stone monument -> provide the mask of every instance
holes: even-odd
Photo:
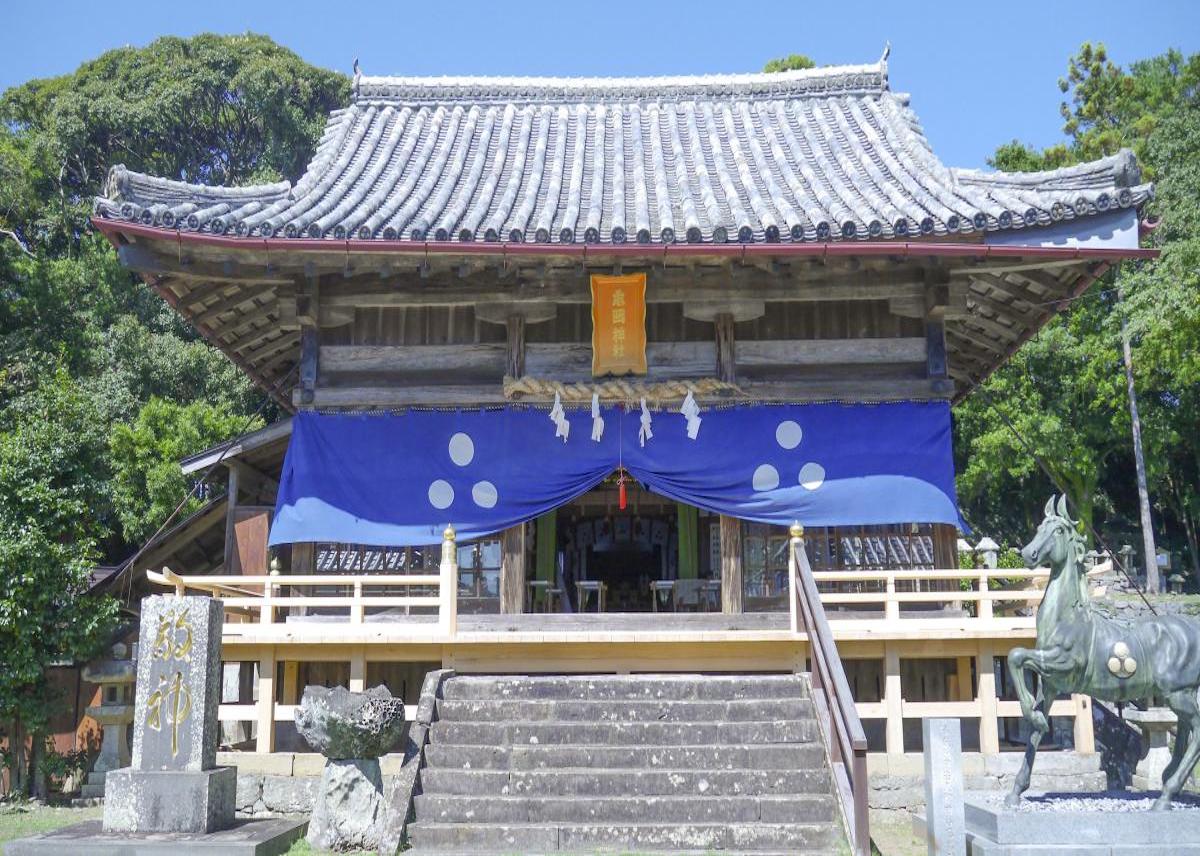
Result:
[[[83,679],[100,687],[100,704],[89,706],[86,711],[102,728],[101,750],[82,788],[81,795],[86,801],[104,797],[106,774],[131,764],[126,730],[134,718],[134,705],[129,691],[135,680],[135,665],[129,658],[126,644],[118,643],[112,647],[112,658],[89,664],[82,672]]]
[[[327,760],[324,766],[306,838],[313,847],[325,850],[377,849],[387,834],[388,812],[378,758],[397,744],[405,735],[404,706],[401,700],[393,698],[385,687],[378,686],[363,693],[351,692],[343,687],[310,686],[305,689],[294,719],[297,730],[311,746],[326,756]]]
[[[966,842],[960,720],[956,718],[925,718],[922,723],[924,750],[925,797],[926,801],[925,834],[929,856],[966,856]]]
[[[131,767],[109,772],[103,826],[106,831],[145,832],[210,832],[229,826],[233,822],[236,785],[236,768],[216,768],[217,724],[220,684],[221,601],[205,597],[151,596],[142,601]]]
[[[219,853],[223,856],[259,856],[284,852],[303,833],[304,821],[293,819],[234,820],[236,769],[215,767],[221,663],[220,656],[223,605],[219,599],[173,596],[150,596],[142,600],[133,718],[134,732],[130,766],[106,772],[104,821],[87,821],[4,844],[4,856],[60,856],[71,853],[90,856],[161,856],[165,853]]]

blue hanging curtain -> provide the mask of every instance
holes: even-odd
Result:
[[[651,412],[648,437],[638,408],[602,407],[603,430],[596,441],[591,410],[566,410],[559,427],[545,410],[516,406],[497,409],[366,414],[298,413],[283,469],[270,544],[310,541],[387,545],[436,543],[444,526],[452,523],[461,539],[483,536],[535,518],[590,490],[620,465],[656,494],[714,512],[765,523],[822,526],[916,522],[961,525],[955,498],[949,408],[946,402],[905,402],[881,404],[740,405],[702,411],[695,439],[689,437],[687,418],[673,410]]]

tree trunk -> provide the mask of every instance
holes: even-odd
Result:
[[[1122,349],[1130,413],[1136,472],[1136,479],[1143,544],[1147,589],[1153,593],[1161,590],[1148,491],[1146,472],[1141,435],[1141,428],[1136,396],[1130,340],[1128,335],[1126,323],[1122,320]]]
[[[10,770],[11,793],[16,797],[28,796],[27,783],[27,772],[25,750],[25,740],[22,722],[19,716],[14,717],[10,738],[10,749],[12,753],[12,766]]]
[[[33,798],[43,802],[48,802],[49,792],[47,777],[42,768],[46,753],[45,735],[32,734],[29,769],[30,794]]]

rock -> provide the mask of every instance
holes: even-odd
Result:
[[[306,837],[309,844],[318,849],[343,851],[360,849],[373,850],[378,847],[385,827],[386,811],[380,768],[377,759],[329,759],[322,774]]]
[[[405,734],[404,706],[402,701],[392,697],[385,687],[377,686],[363,693],[354,693],[340,686],[331,688],[307,686],[295,715],[295,725],[302,737],[315,749],[330,759],[376,759],[394,747]]]

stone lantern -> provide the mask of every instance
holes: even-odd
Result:
[[[974,552],[981,558],[983,566],[988,569],[996,569],[998,565],[998,560],[999,546],[995,541],[986,536],[975,545]]]
[[[86,711],[102,728],[101,751],[81,790],[81,796],[86,799],[103,798],[106,773],[112,770],[129,766],[131,762],[127,734],[128,726],[133,722],[134,706],[132,691],[136,675],[134,660],[129,659],[126,644],[118,643],[112,647],[112,658],[87,665],[82,672],[83,679],[101,687],[101,704],[89,706]]]

